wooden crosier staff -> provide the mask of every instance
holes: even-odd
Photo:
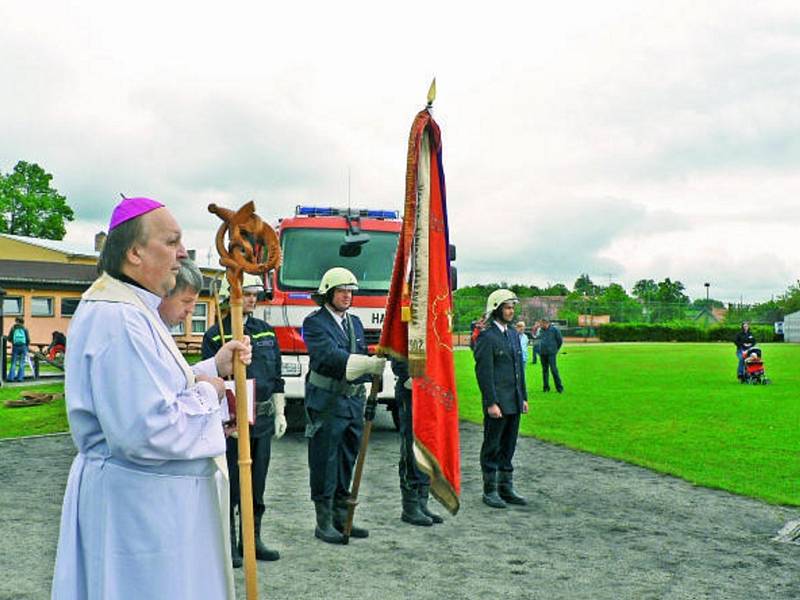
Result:
[[[230,290],[231,335],[234,340],[243,340],[243,319],[242,280],[244,272],[262,276],[269,270],[277,267],[280,262],[280,248],[277,235],[274,230],[256,215],[253,201],[234,211],[211,204],[207,209],[223,221],[216,235],[216,247],[220,257],[220,264],[225,268]],[[238,457],[240,492],[241,534],[243,544],[246,594],[247,600],[254,600],[258,597],[255,552],[253,501],[251,470],[252,461],[250,453],[246,369],[237,352],[234,356],[234,372],[236,403],[236,416],[238,432]],[[228,238],[227,248],[225,242],[226,233]]]

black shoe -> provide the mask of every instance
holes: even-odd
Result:
[[[496,490],[492,491],[494,492],[488,493],[484,492],[482,499],[485,504],[493,508],[502,509],[507,508],[507,504],[498,494]]]
[[[258,538],[256,538],[255,545],[255,555],[257,560],[262,561],[274,561],[279,560],[280,556],[279,552],[275,550],[269,548]]]
[[[332,512],[330,500],[314,501],[315,506],[317,525],[315,528],[315,537],[327,543],[336,544],[344,544],[344,538],[342,534],[335,529],[332,524]]]
[[[550,390],[550,389],[548,386],[547,388],[543,388],[543,392],[549,392]]]
[[[484,487],[482,499],[485,504],[493,508],[501,509],[508,508],[505,502],[498,494],[497,473],[493,473],[483,472],[483,479]]]
[[[401,519],[403,522],[418,526],[429,526],[433,525],[433,520],[424,514],[421,510],[421,503],[416,490],[412,489],[401,488],[402,502],[402,508]]]
[[[417,511],[409,511],[404,508],[401,514],[401,520],[406,523],[418,526],[433,526],[433,520],[423,514],[417,507]]]
[[[347,519],[348,507],[346,498],[338,498],[334,501],[333,516],[333,525],[336,530],[343,534]],[[369,537],[369,531],[352,523],[349,537],[362,539]]]
[[[527,500],[522,496],[517,493],[513,486],[513,478],[512,473],[506,472],[498,472],[498,493],[501,499],[510,504],[519,505],[523,506],[527,505]]]
[[[444,522],[443,518],[437,514],[433,512],[428,509],[428,501],[429,495],[426,487],[425,489],[420,490],[419,502],[420,510],[424,515],[431,519],[433,524],[440,524]]]
[[[274,561],[279,560],[280,556],[278,551],[270,549],[261,541],[259,537],[255,537],[255,558],[260,561]],[[239,566],[241,566],[243,551],[241,544],[237,548],[239,560]],[[236,567],[235,563],[233,567]]]
[[[238,545],[237,544],[237,534],[234,514],[232,509],[230,517],[230,534],[231,556],[232,568],[241,568],[243,564],[243,557]]]
[[[563,386],[562,388],[557,388],[557,393],[561,394],[561,392],[562,394],[564,390]]]

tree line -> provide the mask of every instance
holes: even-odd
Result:
[[[668,277],[660,281],[652,279],[642,279],[636,282],[629,293],[622,285],[614,283],[604,286],[593,282],[588,274],[583,273],[577,278],[571,290],[563,283],[550,284],[544,288],[520,284],[509,285],[504,282],[463,287],[454,292],[454,325],[459,330],[467,329],[470,322],[480,316],[484,309],[485,300],[492,291],[501,288],[511,289],[522,299],[537,296],[564,296],[564,303],[557,316],[571,326],[578,325],[579,315],[608,315],[613,323],[662,323],[679,322],[704,316],[707,323],[712,320],[708,313],[715,308],[726,308],[721,300],[701,298],[690,299],[682,282]],[[743,306],[729,306],[725,321],[729,323],[738,323],[744,320],[767,324],[782,320],[784,315],[800,310],[800,281],[788,287],[785,293],[767,302]]]

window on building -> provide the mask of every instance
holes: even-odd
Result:
[[[203,334],[207,328],[208,303],[197,303],[195,305],[192,317],[192,334]]]
[[[22,297],[8,296],[3,299],[3,315],[23,315],[23,301]]]
[[[35,317],[49,317],[54,315],[54,299],[51,297],[31,297],[31,315]]]
[[[79,303],[80,298],[61,298],[61,317],[71,317],[75,312]]]

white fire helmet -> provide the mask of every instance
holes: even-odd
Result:
[[[515,304],[519,303],[519,300],[516,294],[510,290],[506,289],[497,289],[488,296],[486,307],[486,315],[490,315],[499,307],[507,302],[511,302]]]
[[[264,291],[264,284],[261,276],[247,273],[243,274],[242,290],[259,293]],[[227,277],[223,276],[219,291],[220,302],[227,303],[230,295],[230,286]]]
[[[341,288],[351,290],[358,290],[358,283],[356,277],[349,270],[342,267],[334,267],[325,272],[320,282],[317,292],[320,295],[325,295],[330,289]]]

